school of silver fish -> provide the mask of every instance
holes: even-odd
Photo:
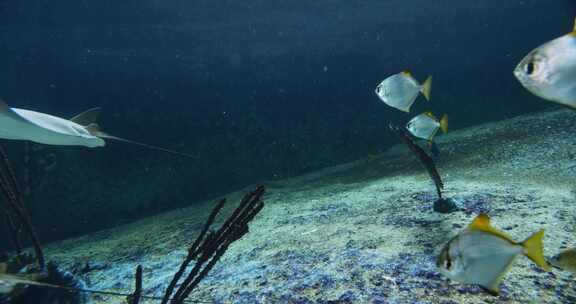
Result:
[[[465,284],[477,284],[492,295],[498,295],[500,284],[518,256],[525,255],[544,271],[550,271],[550,266],[576,274],[576,248],[567,249],[547,260],[544,255],[543,246],[544,231],[540,230],[522,242],[516,242],[504,233],[492,227],[488,215],[480,213],[469,226],[446,243],[437,259],[437,270],[452,280]],[[513,70],[513,74],[523,87],[536,96],[571,108],[576,109],[576,18],[571,32],[540,45],[528,53]],[[420,92],[430,101],[431,77],[427,78],[424,84],[419,84],[409,72],[405,71],[388,77],[377,86],[375,91],[380,100],[389,106],[408,113]],[[440,120],[428,111],[411,118],[406,125],[406,129],[416,138],[432,143],[439,129],[446,133],[448,129],[448,119],[446,114]]]

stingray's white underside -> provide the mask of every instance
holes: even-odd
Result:
[[[59,145],[95,147],[101,147],[106,145],[103,139],[93,135],[83,126],[72,121],[47,114],[23,109],[11,108],[4,104],[0,106],[0,138],[16,140],[27,140],[38,143],[52,145]]]

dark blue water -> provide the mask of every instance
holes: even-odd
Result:
[[[383,151],[397,141],[386,129],[389,122],[403,123],[424,109],[450,114],[452,130],[544,109],[552,105],[527,93],[511,74],[518,61],[533,47],[571,30],[576,4],[569,0],[481,1],[431,0],[309,1],[171,1],[149,0],[115,1],[3,1],[0,8],[0,95],[11,105],[68,117],[94,106],[103,106],[102,127],[112,134],[197,155],[198,160],[183,160],[115,142],[103,149],[49,147],[47,153],[54,153],[59,161],[56,169],[43,175],[29,196],[39,226],[44,227],[43,239],[60,238],[129,221],[139,217],[182,206],[265,179],[289,177]],[[411,114],[401,113],[384,105],[372,91],[383,78],[408,68],[420,81],[430,74],[435,76],[431,103],[419,97]],[[15,163],[20,164],[20,143],[8,143]],[[53,217],[68,217],[67,223],[54,222]]]

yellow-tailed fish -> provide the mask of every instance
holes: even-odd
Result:
[[[507,235],[491,226],[489,217],[485,214],[480,214],[466,229],[448,242],[442,250],[437,260],[439,271],[454,281],[466,284],[477,284],[494,296],[499,293],[499,284],[508,271],[518,255],[522,254],[526,256],[544,270],[548,271],[549,267],[544,257],[542,241],[544,234],[543,229],[537,232],[521,243],[515,242]]]
[[[421,114],[414,117],[407,123],[406,128],[412,135],[418,138],[426,140],[431,142],[437,133],[440,128],[445,134],[448,130],[448,116],[444,115],[439,121],[431,112],[426,112]]]
[[[553,257],[549,260],[550,264],[555,267],[576,274],[576,248],[572,248],[561,252],[557,255]]]
[[[545,99],[571,107],[576,109],[576,23],[572,32],[548,42],[538,47],[525,56],[515,69],[514,74],[523,86],[529,91],[535,95]]]
[[[430,75],[422,85],[415,79],[409,71],[404,71],[397,74],[390,76],[382,81],[376,88],[375,91],[379,98],[385,103],[390,106],[405,112],[409,112],[412,105],[420,92],[424,95],[427,100],[429,101],[432,82],[432,78]]]

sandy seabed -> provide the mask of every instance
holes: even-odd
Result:
[[[267,182],[266,206],[250,226],[250,233],[234,244],[190,298],[215,303],[576,303],[576,285],[574,276],[557,270],[547,273],[541,271],[526,258],[520,257],[504,280],[498,297],[490,296],[477,287],[451,282],[435,270],[435,259],[442,246],[462,229],[480,212],[489,212],[493,225],[520,241],[539,229],[545,229],[545,252],[550,256],[567,247],[576,246],[576,136],[574,132],[576,113],[568,110],[557,110],[530,115],[456,131],[438,138],[441,155],[437,166],[446,183],[445,196],[452,198],[463,211],[442,215],[432,211],[435,189],[425,171],[405,147],[398,145],[382,154],[292,179]],[[211,210],[214,200],[89,235],[47,245],[46,255],[84,280],[88,288],[131,293],[134,268],[140,263],[144,268],[144,288],[147,295],[160,296]],[[123,298],[93,295],[92,303],[126,303]],[[230,212],[241,196],[249,188],[227,195],[230,202],[224,212]]]

